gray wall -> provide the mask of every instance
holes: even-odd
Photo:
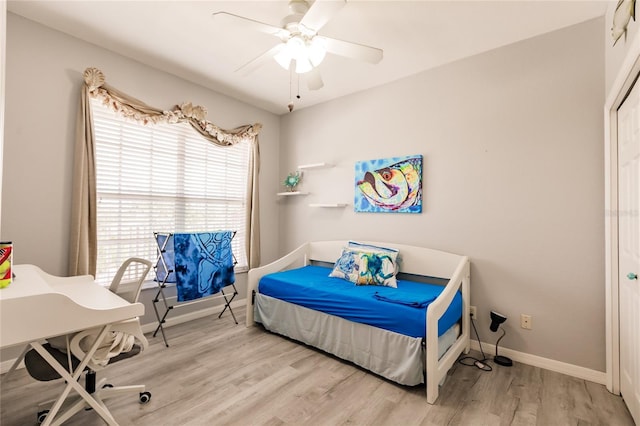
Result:
[[[271,261],[278,257],[277,245],[278,233],[277,205],[273,195],[278,189],[279,117],[273,114],[217,93],[174,76],[15,15],[8,12],[6,63],[6,110],[1,239],[14,241],[15,248],[15,262],[36,264],[49,273],[63,276],[67,274],[67,268],[71,199],[71,175],[76,117],[84,68],[91,66],[101,68],[110,84],[150,105],[168,109],[179,103],[189,101],[206,107],[211,121],[224,128],[233,128],[242,124],[260,122],[264,126],[259,136],[262,166],[260,172],[262,247],[261,253],[263,261]],[[150,302],[153,290],[146,290],[141,297],[147,306],[144,322],[149,322],[154,318]],[[246,289],[246,274],[238,274],[238,285],[243,297]]]
[[[604,313],[602,115],[605,82],[604,21],[600,19],[515,44],[410,77],[388,85],[289,114],[280,118],[91,44],[86,43],[9,13],[7,34],[6,109],[1,239],[14,239],[18,263],[34,263],[55,274],[66,274],[73,133],[82,72],[87,65],[102,68],[111,84],[154,106],[169,107],[184,100],[207,106],[210,120],[226,128],[257,121],[265,124],[260,138],[262,161],[261,175],[262,255],[264,264],[304,241],[340,238],[386,240],[438,248],[472,257],[472,303],[479,308],[481,340],[493,343],[495,336],[488,332],[488,310],[497,309],[509,317],[504,347],[598,370],[604,371]],[[421,215],[359,214],[352,212],[354,161],[410,154],[424,154],[424,211]],[[333,168],[306,172],[302,188],[311,192],[309,196],[276,200],[282,178],[297,165],[324,161],[336,164]],[[309,202],[350,202],[344,209],[316,209],[308,207]],[[520,313],[533,315],[533,331],[519,329]],[[150,291],[142,295],[148,306]]]
[[[604,101],[604,64],[603,19],[597,19],[466,59],[380,87],[283,116],[281,128],[281,177],[299,164],[329,162],[337,166],[305,173],[302,189],[310,191],[309,196],[281,200],[281,251],[286,252],[306,240],[343,239],[366,239],[426,246],[469,256],[472,262],[472,304],[478,307],[481,340],[493,343],[497,336],[488,332],[490,309],[507,314],[507,335],[501,344],[512,349],[600,371],[605,369],[602,106]],[[355,161],[421,153],[424,157],[424,210],[421,215],[353,213],[354,165]],[[345,209],[316,209],[307,205],[318,202],[350,202]],[[533,330],[521,330],[518,319],[522,313],[533,316]]]

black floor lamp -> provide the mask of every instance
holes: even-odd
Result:
[[[495,333],[500,327],[502,334],[497,341],[495,345],[496,351],[494,359],[494,362],[499,365],[512,367],[513,363],[510,358],[504,356],[498,355],[498,349],[499,343],[506,333],[503,327],[499,326],[507,320],[506,316],[494,311],[490,312],[491,321],[490,330]]]

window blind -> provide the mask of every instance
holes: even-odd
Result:
[[[237,262],[236,270],[247,269],[247,262],[245,250],[246,194],[250,143],[242,142],[230,147],[220,147],[208,141],[187,124],[141,124],[121,117],[97,100],[92,98],[92,106],[95,141],[97,200],[97,226],[98,252],[96,281],[108,285],[123,261],[129,257],[141,257],[155,262],[158,254],[153,232],[204,232],[220,230],[237,231],[232,243]]]

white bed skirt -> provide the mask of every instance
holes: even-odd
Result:
[[[422,346],[422,339],[407,336],[368,325],[357,323],[264,295],[256,293],[255,308],[255,320],[263,324],[266,329],[328,352],[400,384],[412,386],[424,383],[425,350]],[[460,329],[459,324],[455,324],[438,339],[438,359],[442,356],[458,337]]]

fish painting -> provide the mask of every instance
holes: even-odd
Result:
[[[422,209],[422,156],[410,156],[387,159],[366,161],[356,163],[356,185],[355,210],[362,212],[399,212],[420,213]]]

